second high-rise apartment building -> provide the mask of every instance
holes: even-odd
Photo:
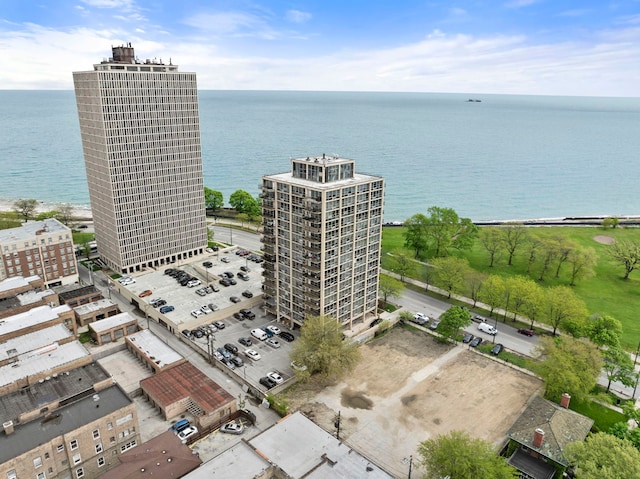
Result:
[[[93,71],[74,72],[73,76],[98,252],[107,266],[120,273],[128,273],[184,259],[203,252],[207,242],[196,77],[195,73],[179,72],[176,65],[155,60],[137,61],[133,48],[129,45],[112,48],[113,57],[94,65]]]
[[[322,155],[322,157],[293,159],[291,172],[266,176],[262,180],[264,267],[264,288],[267,310],[279,319],[300,325],[308,315],[331,315],[349,329],[377,311],[384,189],[384,181],[381,177],[355,173],[355,161]]]

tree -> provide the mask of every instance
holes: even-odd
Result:
[[[409,275],[414,272],[415,268],[415,264],[412,258],[409,257],[405,251],[401,250],[395,250],[391,255],[393,260],[392,271],[400,275],[402,281],[404,281],[405,277]]]
[[[480,300],[490,307],[490,315],[493,315],[494,310],[502,305],[504,289],[504,280],[499,276],[490,274],[483,284],[482,290],[480,292]]]
[[[571,251],[567,259],[567,264],[571,267],[570,278],[570,286],[575,286],[576,280],[580,278],[585,278],[595,275],[593,268],[597,263],[597,256],[596,251],[592,248],[586,248],[578,247]]]
[[[526,273],[531,275],[531,269],[536,260],[538,256],[539,251],[541,248],[542,242],[539,237],[532,235],[528,237],[527,243],[527,268]]]
[[[327,379],[336,379],[355,368],[360,358],[360,351],[357,343],[343,339],[342,327],[335,318],[328,316],[307,316],[301,328],[301,337],[296,343],[291,354],[292,361],[305,366],[310,374],[319,374]]]
[[[553,334],[555,335],[559,327],[565,331],[575,336],[579,334],[581,329],[584,325],[587,314],[587,309],[583,300],[576,295],[572,289],[566,286],[556,286],[546,290],[546,299],[545,303],[547,312],[546,322],[553,327]]]
[[[248,221],[249,219],[249,215],[246,213],[238,213],[235,218],[241,222],[241,226],[244,227],[244,223]]]
[[[465,283],[465,279],[470,270],[467,260],[455,257],[446,257],[442,258],[437,258],[432,262],[434,267],[437,285],[448,292],[448,298],[451,298],[451,294],[454,292],[458,293],[463,291]]]
[[[536,296],[536,300],[541,297],[536,294],[541,287],[533,280],[523,276],[518,275],[505,279],[506,289],[511,290],[511,310],[514,314],[513,319],[515,321],[518,314],[526,313],[528,305],[532,303],[531,296]]]
[[[605,229],[615,229],[619,224],[619,219],[616,217],[607,217],[609,218],[605,218],[602,222],[602,228]]]
[[[541,240],[539,250],[543,253],[541,254],[542,262],[540,273],[538,280],[542,282],[544,280],[544,276],[548,270],[558,253],[558,249],[559,245],[556,239],[544,238],[546,239]]]
[[[429,208],[427,220],[425,228],[430,247],[434,252],[434,257],[439,257],[447,254],[450,248],[463,249],[467,249],[471,247],[478,231],[477,227],[467,218],[460,218],[456,212],[450,208],[443,208],[434,206]]]
[[[79,246],[80,250],[85,256],[88,261],[91,257],[91,246],[89,241],[86,240],[81,242]]]
[[[519,223],[509,223],[501,228],[504,238],[504,245],[508,254],[508,265],[511,266],[516,250],[526,242],[528,238],[528,232],[525,226]]]
[[[540,365],[540,375],[545,381],[545,396],[549,399],[557,402],[563,393],[569,393],[572,397],[579,401],[585,400],[595,385],[603,364],[601,355],[596,345],[584,339],[577,339],[566,336],[560,337],[540,337],[539,351],[543,359]]]
[[[457,340],[461,330],[472,323],[469,311],[465,308],[457,306],[452,306],[442,314],[440,323],[437,330],[445,337],[453,341]]]
[[[488,227],[479,229],[479,238],[482,245],[487,251],[489,254],[489,267],[493,267],[495,259],[499,252],[503,248],[504,240],[503,234],[498,227]]]
[[[629,441],[601,432],[589,435],[583,442],[574,442],[567,445],[564,451],[565,455],[574,466],[577,479],[640,479],[640,453]]]
[[[427,222],[426,216],[418,213],[407,219],[404,223],[405,230],[404,234],[405,240],[405,247],[413,250],[416,258],[422,257],[428,248],[428,239],[426,230]]]
[[[617,381],[626,386],[634,386],[636,378],[633,361],[627,352],[619,346],[611,346],[601,352],[604,360],[603,368],[607,375],[608,383],[606,392],[609,392],[610,386],[612,381]]]
[[[475,270],[471,270],[466,276],[466,282],[470,297],[473,301],[473,307],[476,307],[477,303],[480,299],[481,292],[484,282],[489,276],[485,274]]]
[[[13,210],[17,213],[27,222],[33,216],[35,211],[38,203],[36,199],[19,199],[13,203]]]
[[[62,223],[68,226],[72,222],[73,218],[73,208],[71,204],[65,203],[59,203],[56,208],[56,213],[55,217]]]
[[[616,347],[620,345],[620,340],[622,336],[622,325],[620,321],[610,316],[601,314],[592,314],[587,320],[583,328],[584,335],[600,348],[605,347]]]
[[[611,259],[625,267],[625,273],[623,279],[627,280],[631,272],[637,268],[640,262],[640,243],[626,240],[621,240],[609,246],[607,252]]]
[[[565,238],[557,238],[557,252],[555,257],[556,263],[556,269],[555,278],[559,278],[560,272],[562,266],[568,259],[571,254],[578,246],[572,241]]]
[[[205,207],[207,209],[213,210],[214,212],[220,210],[224,206],[224,202],[223,195],[221,192],[211,189],[207,187],[204,187]]]
[[[503,458],[498,455],[492,444],[481,439],[473,438],[465,432],[455,430],[420,443],[418,447],[418,452],[421,457],[423,466],[426,470],[425,479],[441,479],[447,477],[454,479],[477,479],[481,478],[502,479],[510,479],[519,477],[517,471],[509,465]]]
[[[379,290],[382,295],[385,307],[387,306],[388,297],[395,297],[399,296],[404,288],[404,284],[400,281],[392,277],[385,275],[380,275],[379,280]]]
[[[238,190],[231,194],[229,200],[229,204],[239,213],[245,213],[250,216],[256,216],[256,211],[258,211],[257,215],[261,214],[259,212],[260,207],[258,201],[254,198],[247,192],[243,190]]]
[[[37,221],[43,221],[47,219],[54,218],[56,218],[59,214],[57,210],[49,210],[51,211],[46,211],[40,212],[36,214],[34,219]]]

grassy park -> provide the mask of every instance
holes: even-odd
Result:
[[[566,238],[572,240],[581,246],[593,248],[597,255],[597,263],[594,269],[595,275],[577,281],[573,289],[586,304],[589,312],[607,314],[619,320],[623,326],[623,344],[625,348],[635,351],[640,340],[640,322],[636,317],[640,308],[640,271],[633,271],[628,280],[623,280],[624,268],[607,257],[607,246],[595,240],[594,236],[603,235],[609,236],[617,240],[640,240],[640,230],[636,228],[620,228],[603,230],[595,227],[563,227],[535,227],[537,234]],[[493,267],[489,269],[489,255],[477,239],[471,249],[457,253],[458,257],[466,258],[473,269],[485,273],[505,276],[518,275],[527,276],[527,259],[523,253],[514,257],[513,265],[508,266],[506,255],[498,257]],[[404,227],[385,227],[383,232],[382,255],[382,264],[384,269],[393,269],[393,261],[388,253],[404,249],[409,256],[413,256],[413,251],[404,248]],[[566,271],[562,271],[558,279],[554,278],[555,274],[547,274],[542,286],[569,285],[570,280]],[[421,279],[425,267],[420,266],[410,275],[416,279]],[[536,279],[537,265],[533,265],[531,278]]]

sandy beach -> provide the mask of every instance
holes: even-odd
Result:
[[[90,221],[92,218],[92,212],[89,206],[72,205],[72,213],[73,217],[79,220]],[[38,205],[36,209],[36,213],[40,213],[55,210],[59,203],[49,203],[38,200]],[[13,211],[13,204],[18,200],[12,199],[0,198],[0,211]]]

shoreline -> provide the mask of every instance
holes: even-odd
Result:
[[[529,226],[601,226],[602,221],[607,218],[617,218],[620,225],[640,226],[640,215],[594,215],[588,216],[573,216],[542,218],[491,220],[485,220],[471,221],[478,226],[499,226],[511,223],[517,223]],[[56,203],[37,200],[38,204],[36,208],[36,213],[40,213],[48,211],[55,210],[57,205],[62,204],[69,204],[72,208],[72,216],[79,221],[92,221],[93,217],[90,205],[79,205],[61,202]],[[17,199],[0,198],[0,211],[12,211],[14,203]],[[382,226],[393,227],[398,227],[403,225],[404,221],[385,221]]]

